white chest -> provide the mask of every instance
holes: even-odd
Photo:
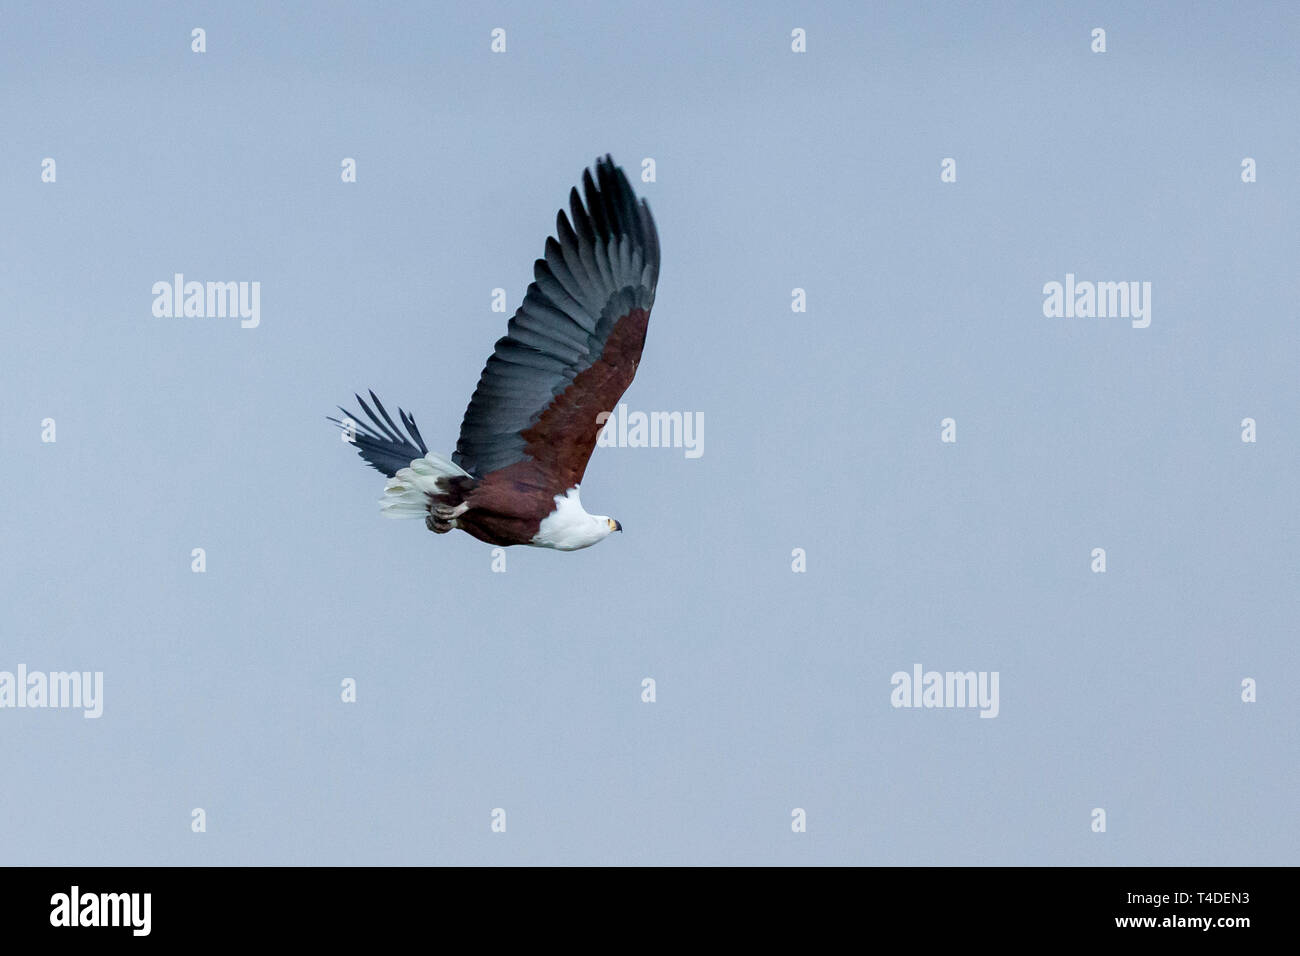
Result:
[[[581,504],[578,485],[565,494],[555,496],[555,511],[542,520],[537,533],[529,543],[534,546],[551,548],[564,551],[576,550],[588,547],[604,539],[610,533],[608,519],[588,514]]]

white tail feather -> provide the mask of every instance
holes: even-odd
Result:
[[[430,512],[431,496],[443,491],[438,484],[439,480],[446,477],[469,476],[467,472],[448,459],[431,452],[422,458],[414,460],[409,467],[401,469],[386,482],[384,498],[380,500],[382,516],[390,518],[422,518]]]

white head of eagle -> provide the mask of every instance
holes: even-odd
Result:
[[[387,518],[423,517],[429,530],[442,534],[457,528],[498,547],[519,544],[568,551],[589,547],[622,528],[614,518],[586,513],[579,496],[580,485],[603,423],[633,380],[642,353],[659,270],[659,242],[653,218],[644,200],[637,200],[623,171],[607,155],[582,175],[585,205],[576,188],[570,190],[568,217],[562,209],[523,300],[488,359],[464,415],[455,451],[449,458],[429,452],[412,415],[399,408],[399,426],[371,390],[372,406],[356,395],[368,422],[340,407],[343,419],[328,419],[343,428],[363,459],[388,476],[380,509]]]

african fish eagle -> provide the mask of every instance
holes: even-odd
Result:
[[[580,484],[602,424],[631,383],[640,362],[660,264],[658,235],[647,203],[637,200],[624,172],[607,155],[582,175],[586,207],[575,188],[569,192],[570,219],[559,210],[555,236],[546,239],[544,258],[534,262],[534,280],[487,361],[465,413],[455,451],[450,459],[428,451],[412,415],[399,408],[399,427],[371,390],[372,407],[356,396],[370,422],[364,424],[340,406],[344,419],[328,419],[346,430],[362,458],[389,477],[380,505],[387,518],[424,517],[428,529],[439,534],[458,528],[489,544],[505,546],[520,544],[569,551],[592,546],[622,527],[614,518],[586,513],[579,496]]]

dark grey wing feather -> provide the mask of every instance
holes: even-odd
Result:
[[[652,308],[659,269],[659,244],[654,222],[646,202],[638,201],[623,171],[607,156],[596,161],[594,178],[588,169],[582,177],[585,205],[576,188],[569,193],[570,217],[559,211],[555,235],[547,240],[543,259],[535,261],[534,277],[521,304],[487,362],[465,414],[453,461],[471,474],[480,477],[521,460],[525,456],[523,434],[580,373],[599,360],[614,323],[631,308]]]
[[[374,412],[359,395],[354,397],[371,420],[367,423],[340,406],[344,419],[355,423],[355,445],[361,457],[378,470],[392,478],[399,469],[408,467],[412,461],[424,456],[428,450],[413,417],[399,408],[399,416],[403,427],[395,424],[374,392],[370,391],[370,397],[379,413]],[[348,426],[341,419],[327,419],[348,431]]]

